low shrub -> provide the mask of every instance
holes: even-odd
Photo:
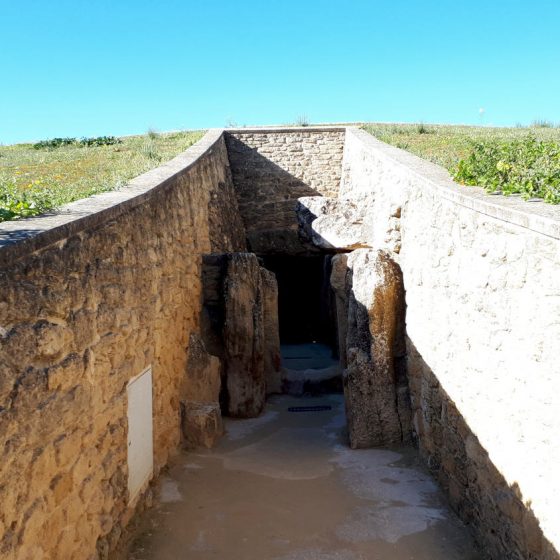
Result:
[[[102,146],[113,145],[121,143],[120,139],[114,136],[101,136],[99,137],[94,137],[88,138],[84,137],[80,139],[79,143],[84,146],[89,146],[87,147],[96,146]]]
[[[507,195],[517,193],[526,198],[541,198],[550,203],[556,204],[560,203],[560,143],[552,141],[541,141],[532,136],[512,141],[486,141],[473,143],[470,153],[467,157],[459,161],[453,175],[455,180],[462,184],[483,186],[488,192],[500,192]]]
[[[15,183],[0,182],[0,222],[10,220],[29,217],[43,213],[48,210],[52,209],[54,205],[53,194],[49,189],[37,182],[29,184],[25,189],[16,187]]]
[[[67,137],[63,138],[56,138],[45,140],[40,141],[32,145],[35,149],[58,148],[64,146],[75,144],[77,141],[77,139],[72,137]]]
[[[98,137],[82,137],[79,141],[76,137],[55,138],[41,141],[32,145],[36,149],[54,149],[66,146],[73,145],[90,147],[112,145],[121,143],[120,139],[114,136],[102,136]]]

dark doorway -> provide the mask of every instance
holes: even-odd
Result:
[[[331,255],[319,255],[317,256],[268,256],[263,259],[265,267],[275,273],[277,279],[279,296],[278,302],[280,339],[283,344],[300,344],[312,342],[326,344],[336,350],[336,333],[333,306],[333,298],[330,286]]]

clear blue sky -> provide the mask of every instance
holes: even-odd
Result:
[[[0,0],[0,142],[6,143],[60,136],[122,135],[145,132],[150,127],[158,130],[219,127],[232,120],[240,125],[288,123],[305,114],[310,122],[367,121],[429,122],[510,125],[541,119],[560,121],[560,0],[335,0],[174,0],[39,0]]]

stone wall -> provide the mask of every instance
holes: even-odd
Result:
[[[189,341],[198,330],[201,301],[201,255],[207,252],[245,250],[245,236],[236,206],[223,134],[218,131],[207,134],[199,143],[170,162],[132,181],[128,187],[69,205],[56,215],[0,224],[0,516],[0,557],[7,560],[105,558],[134,510],[127,492],[127,382],[151,365],[153,377],[153,418],[154,476],[180,443],[180,397],[184,387]],[[191,389],[189,399],[199,400]]]
[[[250,250],[258,254],[282,253],[287,252],[294,254],[308,251],[310,247],[300,243],[295,209],[298,197],[319,195],[336,196],[339,189],[345,128],[332,128],[241,129],[227,131],[226,139],[239,207],[245,225]]]
[[[153,377],[154,476],[159,472],[184,436],[188,442],[210,445],[222,430],[216,398],[226,352],[211,324],[223,322],[220,268],[211,264],[249,250],[264,254],[309,254],[317,241],[329,250],[358,249],[388,259],[406,293],[406,346],[389,342],[383,358],[396,385],[397,416],[401,425],[398,437],[374,441],[407,441],[409,421],[403,414],[410,387],[414,430],[421,452],[462,518],[473,526],[488,555],[495,560],[550,560],[558,558],[560,527],[556,510],[560,488],[557,475],[560,396],[560,213],[558,207],[486,195],[479,189],[459,187],[438,167],[379,142],[365,132],[350,128],[213,131],[181,156],[131,182],[127,188],[70,204],[56,215],[0,224],[0,557],[13,560],[106,558],[135,509],[127,490],[127,383],[151,365]],[[357,255],[352,260],[353,320],[369,314],[371,280]],[[371,337],[378,337],[374,320],[400,341],[400,321],[391,320],[391,299],[382,290],[368,322]],[[330,199],[301,201],[308,230],[319,213],[323,229],[302,238],[295,209],[299,198],[321,195]],[[277,344],[263,342],[264,363],[277,363]],[[326,235],[346,221],[352,221],[352,235]],[[264,307],[274,312],[274,286],[267,280],[269,300]],[[349,294],[336,294],[345,306]],[[407,369],[409,388],[401,382]],[[364,294],[356,288],[363,278]]]
[[[487,195],[480,189],[455,185],[443,169],[383,143],[358,129],[347,129],[340,197],[357,199],[365,210],[364,224],[368,245],[391,254],[401,267],[406,292],[408,365],[414,428],[421,452],[462,518],[473,526],[486,553],[493,559],[558,559],[560,528],[558,515],[560,450],[556,442],[560,428],[560,372],[557,359],[560,354],[560,208],[540,203]]]

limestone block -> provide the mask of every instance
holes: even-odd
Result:
[[[363,227],[364,214],[366,209],[365,205],[358,205],[350,199],[343,199],[312,196],[314,197],[299,197],[296,209],[300,230],[302,237],[309,240],[317,247],[324,249],[353,250],[359,248],[369,247]]]
[[[404,291],[399,268],[386,253],[369,250],[357,250],[348,257],[348,285],[347,368],[344,373],[344,387],[350,442],[352,448],[368,447],[398,443],[408,439],[410,414],[401,414],[397,402],[406,407],[407,403],[400,395],[394,363],[395,349],[402,349],[402,342],[398,339],[402,334],[402,324],[404,320]]]
[[[280,372],[281,366],[280,343],[278,316],[278,285],[274,273],[266,269],[261,267],[262,297],[264,321],[265,345],[264,364],[266,379],[266,393],[268,394],[281,392],[281,376]]]
[[[189,342],[187,364],[185,378],[182,393],[182,400],[189,401],[212,402],[217,402],[219,398],[221,383],[221,363],[219,358],[208,353],[202,340],[197,333],[192,333]]]
[[[217,440],[223,433],[223,427],[220,407],[218,402],[212,403],[204,403],[192,401],[186,401],[181,405],[182,413],[182,431],[186,447],[192,449],[201,446],[208,448],[213,447]]]
[[[223,329],[228,397],[228,413],[235,417],[257,417],[263,409],[266,395],[265,364],[264,356],[265,352],[264,319],[262,295],[262,278],[257,256],[249,253],[234,253],[229,256],[226,277],[224,283],[225,320]]]
[[[341,367],[346,367],[346,343],[347,331],[348,309],[348,293],[346,284],[347,280],[346,278],[348,269],[347,264],[348,256],[344,253],[333,257],[331,261],[331,269],[330,284],[335,296],[335,307],[339,349],[339,358]]]

